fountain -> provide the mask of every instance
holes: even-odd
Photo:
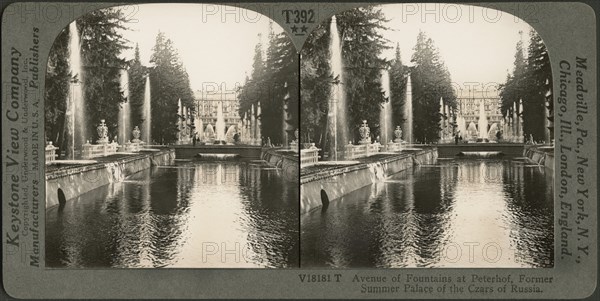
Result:
[[[518,121],[518,113],[516,105],[516,102],[513,103],[512,118],[511,122],[512,128],[511,126],[512,132],[512,142],[518,142],[518,137],[519,139],[518,132],[519,134]]]
[[[384,95],[387,99],[382,108],[380,112],[380,134],[382,143],[386,144],[391,141],[393,136],[392,115],[391,98],[390,89],[389,74],[388,70],[383,70],[381,74],[381,79],[382,87],[384,91]]]
[[[442,96],[441,98],[440,96],[439,107],[439,112],[440,118],[439,125],[440,129],[439,134],[440,138],[440,142],[444,143],[446,139],[445,134],[445,123],[446,115],[444,109],[445,109]]]
[[[216,139],[213,144],[226,144],[225,139],[225,127],[226,127],[223,115],[223,104],[220,100],[217,104],[217,120],[215,126],[215,131]]]
[[[230,125],[227,130],[225,135],[225,139],[228,145],[229,144],[233,144],[234,142],[234,136],[236,133],[236,126],[234,125]]]
[[[522,99],[520,99],[519,102],[519,107],[518,116],[519,116],[517,120],[518,124],[518,130],[519,128],[518,135],[518,142],[523,144],[524,140],[523,121],[523,108]]]
[[[466,139],[467,130],[466,126],[466,122],[465,118],[461,115],[460,115],[456,118],[458,134],[462,136]]]
[[[288,132],[292,130],[293,128],[291,125],[291,115],[289,112],[289,108],[288,103],[290,99],[290,94],[288,90],[288,85],[287,80],[284,84],[284,88],[286,89],[286,93],[284,97],[284,103],[282,112],[283,116],[282,121],[282,137],[283,147],[286,148],[289,146],[288,143]]]
[[[254,104],[251,105],[250,122],[250,126],[249,139],[250,139],[249,143],[253,145],[255,144],[256,130],[256,121],[254,108]]]
[[[212,124],[209,123],[206,128],[204,132],[206,140],[209,143],[213,143],[215,140],[215,132],[213,127]]]
[[[256,125],[255,134],[255,145],[262,145],[261,123],[262,116],[261,115],[261,109],[260,100],[257,105]]]
[[[404,117],[405,119],[403,128],[404,136],[404,140],[409,144],[413,144],[413,119],[412,96],[412,86],[410,73],[407,77],[406,88],[406,94],[404,108]]]
[[[82,80],[83,76],[80,39],[75,20],[69,26],[69,62],[70,74],[73,78],[69,84],[68,94],[65,113],[66,125],[66,157],[71,160],[75,160],[75,145],[83,145],[87,131],[87,125],[84,117],[85,105]]]
[[[488,139],[488,122],[485,110],[484,100],[483,98],[480,102],[479,107],[479,111],[478,128],[479,138],[484,140]]]
[[[330,160],[338,160],[338,146],[343,146],[349,141],[348,136],[348,127],[346,119],[346,105],[345,92],[343,87],[344,83],[343,64],[341,54],[341,44],[335,16],[333,16],[330,25],[330,43],[329,47],[330,55],[330,67],[335,81],[331,85],[331,92],[328,111],[328,126],[329,156]]]
[[[121,104],[119,112],[118,123],[118,141],[122,144],[124,144],[130,140],[128,137],[131,131],[130,126],[130,116],[131,114],[130,109],[129,96],[128,77],[128,73],[126,69],[121,69],[120,84],[123,94],[125,98],[125,102]]]
[[[476,126],[474,122],[470,122],[466,132],[467,133],[466,138],[468,141],[473,142],[477,140],[478,135],[478,131]]]
[[[290,147],[294,152],[298,152],[299,150],[300,145],[299,144],[299,131],[297,127],[294,132],[294,135],[295,139],[290,142]]]
[[[142,110],[142,116],[143,120],[142,125],[142,140],[146,140],[148,144],[152,144],[151,133],[151,95],[150,78],[148,75],[146,78],[144,96],[144,100]]]
[[[198,142],[203,142],[204,140],[204,128],[202,118],[197,118],[195,122],[196,134],[195,132],[196,138],[200,141]]]
[[[496,136],[496,135],[499,130],[498,124],[497,123],[493,123],[490,127],[490,128],[487,135],[489,140],[497,142],[498,140]]]

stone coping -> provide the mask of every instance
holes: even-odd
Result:
[[[125,163],[157,155],[161,155],[166,152],[175,151],[170,148],[165,148],[157,152],[140,151],[138,154],[120,154],[118,153],[114,155],[104,157],[100,157],[92,159],[96,163],[65,165],[59,168],[45,172],[45,176],[46,180],[50,180],[83,172],[105,168],[107,163]]]
[[[342,174],[362,169],[368,168],[368,164],[377,163],[383,163],[383,164],[407,158],[408,157],[412,157],[432,151],[436,151],[436,148],[430,146],[417,151],[403,152],[396,154],[380,154],[352,160],[353,161],[359,161],[359,163],[348,165],[335,165],[327,167],[321,167],[317,164],[312,166],[306,167],[308,170],[301,174],[300,183],[301,184],[312,182]]]

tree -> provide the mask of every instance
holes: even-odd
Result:
[[[46,76],[44,93],[45,103],[45,129],[46,139],[52,142],[56,146],[63,148],[64,132],[64,122],[69,81],[71,80],[72,76],[69,71],[68,52],[68,43],[70,32],[65,27],[57,37],[49,53]]]
[[[301,118],[300,123],[303,142],[316,142],[317,145],[324,146],[327,121],[328,100],[330,97],[330,89],[333,78],[329,62],[330,58],[329,53],[329,30],[327,26],[320,25],[311,33],[301,51],[300,73],[301,77]]]
[[[386,101],[381,81],[381,71],[389,66],[389,62],[380,57],[383,51],[390,47],[386,45],[389,41],[382,36],[381,32],[389,29],[384,24],[388,22],[380,8],[373,6],[368,6],[350,10],[336,16],[339,31],[342,38],[342,56],[344,63],[344,75],[346,98],[348,109],[348,122],[355,141],[360,140],[358,129],[365,118],[371,127],[372,137],[379,136],[379,116],[382,103]]]
[[[380,33],[388,28],[384,26],[387,21],[380,8],[373,6],[367,6],[346,11],[336,15],[338,31],[342,41],[341,49],[344,68],[343,84],[347,107],[347,124],[355,141],[359,139],[358,127],[362,124],[362,120],[366,119],[371,127],[372,136],[377,136],[379,131],[379,113],[385,97],[381,81],[381,71],[389,66],[389,62],[379,57],[387,47],[388,41]],[[334,77],[331,70],[329,49],[330,45],[330,22],[324,22],[313,31],[305,43],[301,53],[301,95],[302,99],[301,108],[301,123],[303,138],[315,141],[323,148],[327,148],[326,142],[328,105],[332,83],[339,79]]]
[[[546,81],[552,82],[551,68],[547,49],[538,33],[532,28],[529,33],[530,39],[528,50],[526,81],[528,85],[523,101],[524,111],[523,121],[524,132],[526,136],[532,135],[535,141],[545,140],[545,109],[545,95],[547,91]],[[553,101],[549,101],[551,112],[552,110]]]
[[[413,103],[413,135],[416,140],[425,143],[435,141],[439,139],[440,123],[439,104],[440,98],[443,98],[445,104],[452,108],[456,108],[456,96],[452,87],[450,74],[439,55],[438,49],[436,48],[432,39],[426,36],[424,32],[420,31],[417,37],[417,41],[411,61],[414,65],[411,72]]]
[[[63,29],[56,39],[50,51],[49,55],[45,86],[45,127],[47,138],[64,151],[66,144],[65,112],[70,82],[76,79],[83,81],[84,97],[86,101],[85,114],[88,127],[81,125],[88,130],[85,136],[93,140],[97,135],[92,131],[92,125],[97,124],[100,119],[106,119],[110,130],[109,137],[113,136],[117,129],[117,117],[120,104],[125,100],[121,92],[120,81],[120,70],[126,67],[126,63],[120,56],[122,51],[127,48],[127,40],[119,33],[127,29],[124,25],[129,21],[118,7],[93,11],[76,20],[76,25],[80,34],[83,74],[70,74],[69,49],[69,40],[72,34],[68,28]]]
[[[259,41],[255,47],[251,77],[247,78],[240,90],[239,97],[240,102],[239,113],[242,118],[249,111],[252,105],[256,108],[260,101],[261,107],[261,133],[263,137],[269,137],[274,144],[284,144],[293,138],[292,134],[298,124],[298,62],[297,53],[293,44],[286,34],[274,32],[270,22],[268,43],[265,59],[263,55],[263,46],[259,36]],[[286,129],[287,141],[285,141],[284,130]],[[287,112],[283,112],[287,106]]]
[[[122,51],[129,48],[127,40],[119,33],[127,28],[123,25],[128,21],[120,9],[111,8],[98,10],[88,13],[76,21],[81,37],[81,49],[84,68],[84,97],[86,101],[86,115],[91,127],[87,129],[93,131],[86,136],[96,140],[98,134],[93,129],[95,125],[99,124],[100,119],[105,119],[109,130],[109,138],[116,136],[118,125],[118,115],[120,106],[125,100],[122,90],[120,77],[122,69],[126,69],[126,61],[120,56]]]
[[[150,69],[151,101],[151,113],[152,119],[151,130],[153,139],[162,144],[175,142],[177,138],[178,129],[177,125],[180,117],[178,114],[178,102],[180,98],[183,106],[189,107],[193,113],[194,101],[192,90],[190,86],[189,77],[185,69],[171,40],[166,37],[164,33],[159,32],[156,38],[155,46],[153,47],[150,62],[155,66]]]
[[[515,59],[514,61],[512,74],[508,74],[507,77],[506,83],[500,86],[500,96],[502,100],[501,111],[502,109],[503,114],[508,114],[512,109],[515,103],[518,109],[520,99],[524,96],[526,89],[526,83],[527,63],[525,60],[523,45],[523,41],[519,40],[516,45]],[[523,34],[520,30],[519,35]]]
[[[522,38],[517,42],[516,47],[515,59],[512,74],[508,74],[506,82],[500,86],[500,96],[502,100],[502,112],[506,115],[510,113],[515,103],[518,109],[519,101],[522,100],[523,104],[523,131],[526,138],[533,136],[533,139],[537,141],[545,139],[545,95],[547,91],[546,80],[551,82],[552,78],[551,69],[547,50],[541,38],[535,30],[531,29],[529,33],[530,39],[527,58],[525,58]],[[522,36],[522,31],[518,33]]]
[[[398,42],[396,48],[394,60],[391,62],[391,66],[389,71],[390,85],[390,96],[392,104],[394,123],[396,125],[400,125],[405,121],[406,117],[403,110],[405,102],[406,82],[406,73],[407,69],[402,63],[400,50]]]
[[[129,68],[128,72],[129,78],[129,99],[131,111],[131,124],[134,126],[141,126],[143,119],[143,114],[142,114],[144,98],[146,77],[148,73],[147,68],[143,66],[140,59],[139,47],[136,43],[134,59],[129,62]]]

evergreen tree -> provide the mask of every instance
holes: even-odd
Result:
[[[500,96],[502,100],[502,110],[503,114],[508,114],[508,112],[512,110],[514,104],[519,108],[519,100],[524,96],[526,89],[526,84],[527,63],[524,54],[523,41],[519,40],[516,45],[515,59],[514,61],[512,74],[508,74],[506,83],[500,86]],[[520,36],[523,32],[519,32]]]
[[[139,126],[140,128],[143,120],[143,105],[145,89],[145,85],[147,72],[146,67],[143,66],[140,59],[139,47],[136,43],[134,59],[129,64],[129,97],[131,113],[131,122],[132,126]]]
[[[540,36],[535,30],[531,29],[529,33],[530,39],[528,50],[526,81],[528,85],[523,101],[524,111],[523,121],[524,132],[526,136],[532,135],[535,141],[540,141],[545,139],[545,109],[545,95],[547,91],[546,82],[547,80],[551,82],[551,68],[547,49]],[[552,107],[552,100],[550,104]]]
[[[69,33],[68,28],[64,28],[57,37],[49,53],[46,76],[44,93],[45,101],[45,129],[46,139],[62,149],[64,137],[64,122],[69,81],[73,78],[69,71],[69,64],[68,60],[69,52],[68,47]]]
[[[355,141],[360,139],[358,129],[365,118],[371,127],[371,137],[379,137],[379,116],[382,103],[386,101],[381,81],[381,70],[387,68],[390,63],[380,57],[383,51],[389,48],[388,41],[380,33],[388,29],[384,24],[388,22],[380,8],[373,6],[368,6],[350,10],[336,16],[339,31],[342,38],[342,57],[345,69],[344,74],[346,101],[348,108],[348,124]]]
[[[46,138],[61,149],[65,151],[65,112],[69,86],[69,82],[77,79],[83,81],[84,95],[86,102],[85,114],[88,125],[86,136],[95,141],[96,133],[91,129],[102,119],[106,119],[109,130],[109,137],[114,137],[117,130],[117,119],[119,106],[125,99],[121,93],[120,80],[120,70],[126,67],[126,62],[120,58],[121,52],[127,48],[127,40],[119,33],[126,29],[125,25],[128,21],[120,9],[115,8],[97,10],[89,13],[76,20],[76,25],[80,34],[83,74],[70,74],[69,49],[69,40],[71,33],[68,28],[63,29],[56,39],[50,50],[45,85],[45,122]]]
[[[521,99],[523,103],[523,131],[527,140],[531,136],[537,141],[544,140],[545,136],[545,93],[547,92],[546,81],[552,81],[551,69],[547,50],[541,38],[535,30],[531,29],[529,33],[530,39],[527,58],[525,58],[523,45],[523,41],[519,40],[516,46],[515,60],[512,74],[508,74],[506,82],[499,88],[501,89],[500,96],[502,100],[502,110],[505,115],[513,108],[515,102],[518,109],[519,105]]]
[[[261,105],[261,133],[263,137],[269,137],[274,144],[285,144],[283,129],[287,130],[288,142],[293,138],[293,131],[298,127],[298,99],[297,95],[298,83],[298,60],[296,50],[290,39],[283,33],[275,33],[270,22],[268,46],[266,52],[266,58],[263,57],[263,47],[259,37],[259,41],[256,46],[251,77],[247,79],[239,94],[240,106],[239,111],[241,118],[254,105],[255,109],[259,101]],[[286,114],[283,113],[286,106],[287,108]]]
[[[392,61],[391,66],[389,71],[390,85],[390,96],[392,104],[393,113],[394,125],[401,125],[405,121],[404,110],[406,83],[406,72],[407,68],[402,64],[401,55],[399,45],[397,42],[394,60]]]
[[[258,36],[259,42],[256,44],[254,53],[251,76],[250,77],[241,89],[239,95],[239,115],[243,118],[245,113],[249,112],[253,103],[256,111],[257,103],[262,99],[268,97],[268,93],[265,76],[265,62],[263,56],[263,47],[261,39],[263,35],[259,34]]]
[[[367,6],[346,11],[336,16],[337,26],[342,42],[342,56],[344,68],[343,86],[345,91],[348,116],[347,120],[351,135],[355,141],[359,139],[358,127],[362,124],[362,120],[366,119],[371,127],[372,136],[377,136],[379,131],[379,116],[381,104],[386,100],[381,82],[381,71],[389,66],[389,62],[379,57],[381,53],[388,48],[386,39],[380,33],[388,28],[384,25],[388,21],[384,16],[380,8],[373,6]],[[305,43],[301,53],[301,89],[302,101],[301,108],[302,112],[301,117],[302,134],[304,139],[310,137],[310,141],[316,141],[321,148],[326,148],[327,114],[331,86],[334,81],[339,80],[334,78],[331,71],[329,50],[330,42],[330,22],[324,22],[313,31]]]
[[[329,62],[330,58],[329,51],[329,27],[322,25],[316,28],[310,35],[301,51],[300,69],[301,79],[301,118],[300,123],[302,136],[301,138],[302,142],[312,142],[324,148],[325,139],[325,135],[327,131],[327,120],[328,100],[330,97],[330,89],[333,78]]]
[[[178,113],[178,101],[181,99],[182,106],[190,107],[193,113],[194,100],[187,73],[171,40],[165,36],[163,32],[159,32],[156,38],[156,43],[152,50],[153,51],[150,61],[155,66],[150,69],[152,123],[151,128],[153,139],[162,144],[172,143],[177,140],[178,129],[177,125],[180,117]]]
[[[124,24],[128,21],[120,9],[111,8],[92,11],[76,21],[80,34],[82,58],[84,67],[84,74],[83,81],[87,120],[92,132],[87,134],[91,141],[97,140],[97,134],[94,128],[104,118],[109,129],[109,138],[116,136],[118,125],[118,115],[120,106],[125,100],[122,90],[120,77],[122,69],[126,69],[126,61],[120,57],[123,50],[128,49],[127,40],[121,35],[121,31],[127,29]]]
[[[439,140],[439,136],[441,115],[439,113],[439,106],[440,98],[443,98],[445,104],[452,108],[456,108],[456,96],[452,87],[450,75],[442,60],[439,55],[439,52],[431,38],[427,37],[425,33],[421,31],[417,37],[417,41],[411,61],[414,65],[411,71],[413,106],[413,133],[414,139],[422,143],[428,143]]]

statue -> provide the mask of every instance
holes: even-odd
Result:
[[[101,119],[100,124],[97,128],[97,131],[99,138],[97,141],[98,144],[106,144],[109,142],[108,139],[108,128],[105,123],[105,119]]]
[[[400,127],[401,126],[396,126],[396,128],[394,132],[395,137],[394,142],[397,143],[401,143],[402,139],[402,131]]]
[[[359,142],[359,144],[370,144],[370,128],[369,128],[366,120],[363,120],[363,123],[359,129],[359,132],[361,139]]]

